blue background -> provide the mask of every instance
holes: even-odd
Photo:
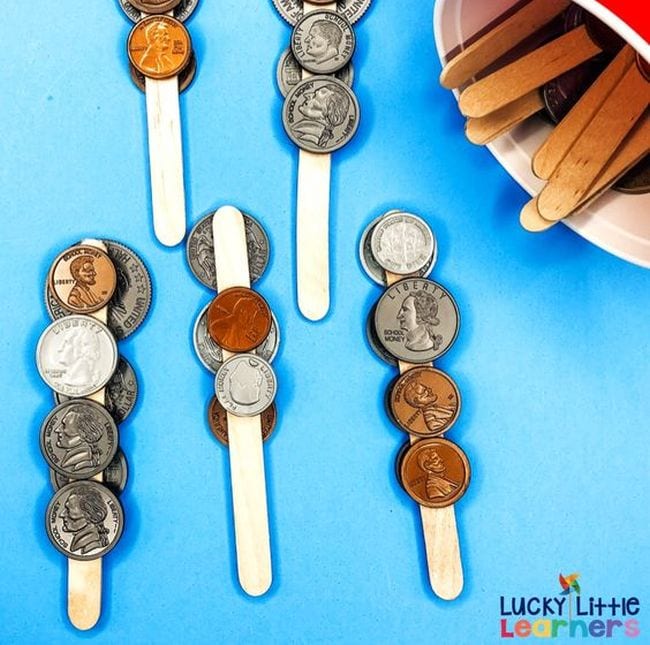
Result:
[[[541,237],[522,232],[516,216],[526,197],[487,151],[467,144],[453,97],[436,84],[439,71],[431,30],[431,2],[377,2],[357,26],[356,89],[362,108],[361,127],[353,143],[335,155],[332,192],[333,304],[324,323],[308,324],[296,311],[293,253],[296,153],[282,131],[274,66],[291,33],[268,0],[204,0],[189,23],[199,61],[198,78],[182,100],[189,221],[193,224],[208,210],[230,202],[257,216],[272,240],[273,260],[259,287],[280,321],[283,342],[275,364],[280,385],[280,426],[266,450],[274,571],[273,589],[261,600],[246,598],[236,581],[227,453],[210,436],[204,418],[212,380],[192,353],[191,332],[195,317],[211,296],[188,272],[183,247],[164,249],[153,239],[149,201],[144,98],[129,80],[124,44],[131,25],[114,2],[11,2],[3,9],[0,195],[2,213],[0,383],[3,446],[0,473],[0,643],[335,642],[498,643],[499,596],[557,594],[557,573],[579,571],[584,595],[635,595],[649,603],[648,562],[649,273],[604,253],[560,225]],[[121,428],[121,441],[132,471],[123,500],[128,522],[122,541],[105,561],[104,612],[97,629],[86,635],[74,632],[65,614],[65,561],[46,539],[42,518],[51,492],[37,432],[53,401],[34,368],[34,347],[48,320],[41,298],[49,262],[64,246],[89,235],[122,240],[143,255],[153,275],[155,297],[149,320],[121,349],[140,375],[141,395],[135,412]],[[464,321],[458,342],[439,364],[460,383],[464,410],[450,437],[465,447],[473,466],[472,486],[456,508],[467,583],[462,597],[451,604],[435,599],[427,585],[418,512],[394,480],[393,459],[404,438],[382,411],[382,396],[395,371],[375,358],[364,341],[364,318],[381,291],[364,277],[356,255],[359,235],[370,219],[395,206],[423,214],[438,235],[440,254],[433,276],[455,293]],[[650,629],[642,613],[640,642]]]

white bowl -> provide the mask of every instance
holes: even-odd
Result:
[[[610,190],[593,204],[580,213],[563,220],[565,224],[589,241],[611,253],[633,263],[650,269],[650,194],[638,195],[625,194]],[[515,4],[518,0],[436,0],[434,7],[434,33],[439,57],[443,66],[447,59],[447,54]],[[534,117],[487,145],[491,152],[515,180],[531,195],[538,194],[544,183],[531,172],[531,158],[553,127],[538,117]],[[611,12],[594,0],[577,0],[579,4],[605,22],[633,45],[650,62],[650,45],[633,30]]]

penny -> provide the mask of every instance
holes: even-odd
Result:
[[[216,439],[221,443],[226,446],[228,445],[228,426],[227,413],[225,409],[219,402],[215,396],[210,401],[208,407],[208,422],[210,430]],[[263,441],[266,441],[272,434],[276,426],[277,414],[276,406],[273,402],[268,408],[261,413],[261,432]]]
[[[460,393],[454,381],[444,372],[429,366],[413,368],[402,374],[391,390],[390,399],[390,406],[398,426],[407,433],[424,438],[440,436],[452,427],[459,415],[461,404]]]
[[[155,79],[163,79],[175,76],[188,64],[192,48],[189,33],[181,22],[169,16],[161,15],[155,15],[144,18],[133,27],[127,41],[127,52],[131,63],[145,76]]]
[[[122,534],[124,523],[124,516],[122,508],[117,498],[106,486],[94,481],[83,480],[71,483],[58,490],[48,505],[45,518],[46,529],[48,537],[57,550],[69,558],[77,560],[92,560],[105,556],[117,543]]]
[[[210,305],[208,304],[202,310],[196,320],[193,332],[193,339],[195,351],[201,363],[212,373],[217,373],[223,362],[223,350],[210,336],[207,331],[208,309]],[[280,341],[279,328],[275,315],[271,313],[272,320],[271,329],[267,337],[253,352],[271,364],[277,353]]]
[[[644,194],[650,192],[650,154],[647,155],[626,174],[614,187],[618,191],[629,194]]]
[[[300,66],[314,74],[321,75],[332,74],[346,66],[352,58],[356,44],[355,35],[350,23],[345,17],[333,11],[325,10],[319,10],[304,15],[294,27],[291,40],[291,49]]]
[[[359,20],[369,7],[372,0],[337,0],[336,10],[338,14],[342,15],[352,24]],[[279,13],[289,24],[294,25],[303,17],[303,0],[273,0],[274,5]]]
[[[282,54],[278,62],[276,72],[276,78],[279,90],[284,98],[294,86],[298,84],[302,78],[302,69],[289,47]],[[351,62],[335,73],[335,77],[351,87],[354,79],[354,70]]]
[[[115,495],[119,496],[125,488],[128,477],[128,465],[124,454],[119,447],[113,459],[103,472],[103,477],[102,484],[111,490]],[[72,482],[75,481],[62,475],[50,467],[50,481],[55,491]]]
[[[272,320],[270,308],[262,296],[250,289],[242,287],[232,287],[219,293],[209,306],[208,311],[208,332],[211,338],[222,348],[232,352],[248,352],[261,344],[269,334]]]
[[[186,252],[188,263],[193,274],[202,284],[216,291],[217,285],[216,271],[214,257],[214,242],[212,226],[213,213],[209,213],[194,226],[188,237],[186,245]],[[257,281],[263,274],[268,264],[270,255],[270,245],[269,240],[263,228],[256,219],[244,212],[244,220],[250,279],[251,283]]]
[[[194,79],[197,67],[196,57],[193,52],[187,65],[179,74],[178,82],[179,86],[179,92],[183,92],[190,86]],[[131,78],[134,83],[142,92],[146,92],[146,79],[145,75],[138,71],[132,63],[129,63],[129,69]]]
[[[397,359],[412,363],[427,363],[442,356],[451,346],[458,335],[460,320],[458,308],[451,294],[438,283],[422,278],[405,278],[388,288],[378,302],[375,314],[375,327],[381,345]]]
[[[395,470],[396,478],[398,482],[402,489],[406,490],[402,481],[401,476],[401,465],[405,455],[411,445],[411,443],[407,441],[400,447],[397,453],[395,460]]]
[[[120,356],[118,360],[118,365],[113,375],[107,384],[105,390],[105,401],[104,406],[117,424],[121,424],[129,415],[132,411],[136,403],[138,392],[138,387],[136,375],[132,367],[126,359]],[[54,398],[57,405],[69,400],[70,397],[54,392]]]
[[[59,304],[74,313],[91,313],[99,310],[108,304],[116,288],[116,270],[108,255],[103,251],[95,247],[84,245],[77,245],[65,250],[54,260],[48,275],[48,284],[52,295]]]
[[[198,4],[199,0],[181,0],[180,3],[175,6],[173,16],[178,20],[182,22],[186,21],[191,16]],[[120,6],[129,19],[135,22],[142,20],[145,16],[127,0],[119,0]]]
[[[401,480],[407,493],[420,505],[435,508],[440,508],[452,505],[462,497],[468,487],[470,479],[470,467],[466,455],[457,445],[445,439],[434,438],[420,440],[411,446],[402,458],[400,470]]]
[[[277,383],[275,375],[269,363],[252,354],[239,354],[225,361],[217,373],[215,380],[215,394],[220,404],[229,412],[237,416],[255,416],[261,413],[271,405],[275,397],[277,389]]]
[[[40,444],[42,453],[49,466],[59,473],[72,479],[84,479],[92,477],[106,468],[113,458],[118,446],[118,431],[114,420],[103,406],[93,401],[75,399],[61,404],[52,410],[43,422],[40,432]]]
[[[366,334],[369,346],[372,350],[380,359],[389,364],[397,367],[398,361],[381,345],[375,327],[374,317],[375,315],[375,306],[369,312],[366,323]]]
[[[371,252],[378,264],[386,270],[399,275],[408,275],[424,269],[430,262],[434,254],[436,243],[430,227],[419,217],[409,213],[397,212],[384,217],[376,224],[370,236]]]
[[[173,9],[179,4],[180,0],[129,0],[131,5],[142,12],[150,14],[161,14]]]
[[[317,153],[330,153],[342,147],[352,139],[359,125],[359,104],[352,90],[343,82],[332,76],[314,76],[301,81],[287,94],[283,108],[283,125],[289,137],[296,145],[305,150]]]
[[[117,279],[115,291],[109,303],[108,312],[108,326],[118,340],[122,340],[130,335],[142,324],[150,308],[152,297],[152,290],[149,272],[140,257],[130,248],[120,243],[110,240],[102,240],[107,248],[107,252],[115,267]],[[53,320],[57,320],[71,314],[69,310],[59,304],[52,294],[50,288],[46,284],[45,302],[48,313]]]
[[[97,391],[106,385],[117,367],[118,355],[116,341],[112,334],[104,324],[93,318],[81,315],[71,315],[60,320],[52,322],[42,334],[37,344],[36,355],[37,368],[41,377],[52,390],[71,397],[84,397]]]

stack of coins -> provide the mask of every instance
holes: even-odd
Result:
[[[41,377],[53,391],[56,406],[47,416],[40,427],[40,445],[43,456],[50,468],[50,480],[55,492],[47,508],[45,524],[48,536],[56,549],[73,561],[97,561],[113,549],[122,534],[124,515],[118,497],[125,487],[127,478],[127,461],[119,446],[118,425],[126,419],[135,405],[138,389],[136,375],[129,362],[118,354],[117,340],[124,339],[136,330],[147,315],[151,301],[151,283],[148,271],[136,253],[126,246],[115,241],[83,240],[59,254],[50,267],[45,289],[45,304],[53,321],[41,335],[36,352],[36,363]],[[86,605],[100,604],[88,597],[94,590],[87,589],[88,594],[69,607],[70,618],[77,627],[87,630],[100,617],[86,611]],[[79,590],[78,581],[73,579],[75,569],[71,566],[69,588]],[[82,585],[88,578],[77,568]],[[100,594],[100,586],[94,592]]]
[[[432,364],[450,349],[458,336],[460,319],[457,304],[446,288],[428,278],[436,262],[437,241],[426,221],[415,215],[394,209],[372,221],[362,233],[359,250],[361,264],[370,278],[386,290],[371,311],[367,321],[368,343],[380,359],[399,368],[400,374],[385,394],[389,419],[410,437],[398,454],[396,468],[397,478],[406,493],[421,506],[426,540],[433,543],[434,537],[428,530],[432,523],[431,514],[440,509],[450,509],[452,521],[437,523],[444,526],[435,537],[438,554],[427,548],[429,574],[434,591],[443,598],[454,599],[462,590],[462,571],[452,506],[465,494],[470,478],[470,469],[467,457],[457,445],[443,437],[459,417],[461,402],[459,389],[452,378]],[[450,571],[455,578],[449,581]],[[450,534],[442,537],[445,529]]]

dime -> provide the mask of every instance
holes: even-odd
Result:
[[[359,125],[359,104],[353,92],[346,84],[334,77],[328,76],[313,76],[299,82],[287,95],[283,108],[283,125],[290,139],[302,149],[317,153],[330,153],[344,146],[354,135]]]
[[[69,558],[77,560],[93,560],[104,556],[116,545],[123,531],[124,517],[122,508],[116,496],[106,487],[95,481],[84,480],[71,483],[57,491],[47,507],[45,524],[48,537],[57,550]]]
[[[302,69],[289,47],[282,54],[278,62],[276,73],[277,84],[282,96],[286,97],[288,93],[302,78]],[[354,70],[351,62],[335,73],[335,77],[343,82],[350,87],[352,86],[354,77]]]
[[[372,0],[337,0],[337,13],[343,15],[353,25],[366,12]],[[303,15],[303,0],[273,0],[274,5],[282,17],[290,24],[294,26]]]
[[[407,493],[420,505],[435,508],[440,508],[452,505],[462,497],[468,487],[470,478],[470,466],[465,454],[456,444],[444,439],[434,438],[421,440],[412,445],[402,458],[400,470],[401,480]]]
[[[228,427],[227,412],[219,402],[215,396],[210,401],[208,408],[208,422],[210,430],[216,439],[221,443],[226,446],[228,445]],[[276,406],[273,402],[268,408],[261,413],[261,432],[263,441],[266,441],[272,434],[276,426],[277,414]]]
[[[179,73],[178,83],[179,85],[179,92],[183,92],[190,86],[194,79],[197,67],[196,57],[192,51],[188,65]],[[134,83],[142,92],[146,91],[146,76],[137,70],[132,63],[129,63],[129,69],[131,78]]]
[[[163,14],[179,5],[180,0],[129,0],[131,5],[142,12],[150,14]]]
[[[200,361],[207,369],[213,373],[217,372],[223,362],[223,349],[213,341],[207,331],[208,309],[210,305],[208,304],[202,310],[196,320],[193,332],[193,339],[195,351]],[[277,353],[280,339],[279,334],[279,327],[275,315],[271,313],[272,320],[271,329],[266,339],[253,352],[271,364]]]
[[[373,307],[368,314],[366,325],[366,335],[370,347],[377,356],[382,360],[391,365],[396,366],[398,365],[398,361],[381,345],[375,327],[374,317],[375,315],[375,307]]]
[[[361,237],[359,245],[359,254],[361,265],[368,276],[376,283],[382,286],[387,286],[385,269],[377,262],[372,252],[371,243],[372,233],[376,225],[385,217],[394,213],[401,212],[397,210],[392,210],[371,221],[364,230]],[[427,265],[415,273],[421,277],[425,277],[429,276],[437,260],[438,248],[436,239],[432,232],[433,242],[433,252]]]
[[[179,4],[174,9],[174,18],[182,22],[188,19],[197,7],[199,0],[181,0]],[[146,17],[127,0],[119,0],[119,4],[124,12],[133,22],[137,22]]]
[[[118,365],[113,375],[107,384],[105,391],[105,401],[104,406],[117,424],[121,424],[129,415],[132,411],[136,403],[138,392],[138,387],[136,375],[132,367],[124,357],[120,356],[118,360]],[[57,405],[69,400],[70,397],[54,392],[54,398]]]
[[[638,163],[615,185],[615,189],[621,192],[629,194],[644,194],[650,192],[650,154],[647,155]]]
[[[386,270],[399,275],[408,275],[424,269],[430,262],[434,254],[436,243],[431,229],[421,218],[409,213],[397,212],[386,216],[379,221],[374,228],[371,235],[371,252],[378,264]]]
[[[155,15],[144,18],[133,27],[127,41],[127,52],[131,63],[144,75],[156,79],[163,79],[175,76],[188,64],[192,48],[189,33],[182,23],[174,18],[163,15]]]
[[[455,383],[446,373],[429,366],[413,368],[402,374],[391,390],[390,399],[390,406],[398,426],[407,433],[424,438],[440,436],[452,426],[459,416],[461,403],[460,393]]]
[[[128,477],[128,465],[123,452],[119,447],[113,459],[103,472],[103,479],[102,484],[111,490],[114,494],[119,496],[125,488]],[[50,481],[55,491],[76,480],[74,480],[66,477],[55,471],[54,469],[50,468]]]
[[[209,213],[194,226],[188,237],[186,245],[186,252],[188,263],[193,274],[202,284],[216,291],[217,287],[216,272],[214,257],[214,242],[212,226],[213,213]],[[250,280],[252,284],[261,277],[267,266],[270,255],[270,246],[268,238],[264,230],[257,220],[248,214],[243,213],[248,257]]]
[[[451,347],[457,336],[460,324],[458,307],[451,294],[443,287],[437,283],[423,278],[406,278],[389,287],[378,302],[375,314],[375,326],[380,343],[397,359],[413,363],[426,363],[440,357]]]
[[[84,245],[76,245],[62,252],[54,261],[48,275],[48,284],[53,297],[62,306],[74,313],[91,313],[99,310],[108,304],[116,288],[116,270],[108,255],[103,251],[95,247]]]
[[[294,27],[291,40],[291,49],[300,66],[314,74],[321,75],[332,74],[346,66],[352,58],[356,44],[355,35],[350,23],[345,17],[329,10],[319,10],[304,15]]]
[[[147,269],[140,257],[130,248],[120,243],[109,240],[102,240],[107,248],[107,252],[115,267],[117,277],[116,288],[108,307],[108,326],[119,341],[131,335],[141,324],[149,311],[152,298],[151,280]],[[49,288],[46,284],[45,302],[48,313],[54,321],[70,315],[70,311],[60,305],[53,296]]]
[[[269,334],[272,320],[270,308],[262,296],[250,289],[242,287],[232,287],[219,293],[209,306],[208,311],[208,332],[211,338],[222,348],[232,352],[248,352],[261,344]]]
[[[114,457],[118,444],[118,431],[114,420],[103,406],[93,401],[75,399],[58,405],[45,419],[40,429],[40,443],[42,453],[49,466],[59,473],[71,479],[83,479],[90,478],[105,469]]]
[[[230,413],[237,416],[256,416],[268,408],[274,400],[277,389],[277,383],[275,375],[269,363],[252,354],[239,354],[225,361],[217,373],[215,380],[215,393],[220,404]]]
[[[49,325],[39,339],[36,351],[37,368],[42,378],[50,388],[59,393],[72,397],[84,397],[97,391],[106,385],[117,367],[118,353],[115,339],[107,327],[96,319],[82,315],[71,315]]]

